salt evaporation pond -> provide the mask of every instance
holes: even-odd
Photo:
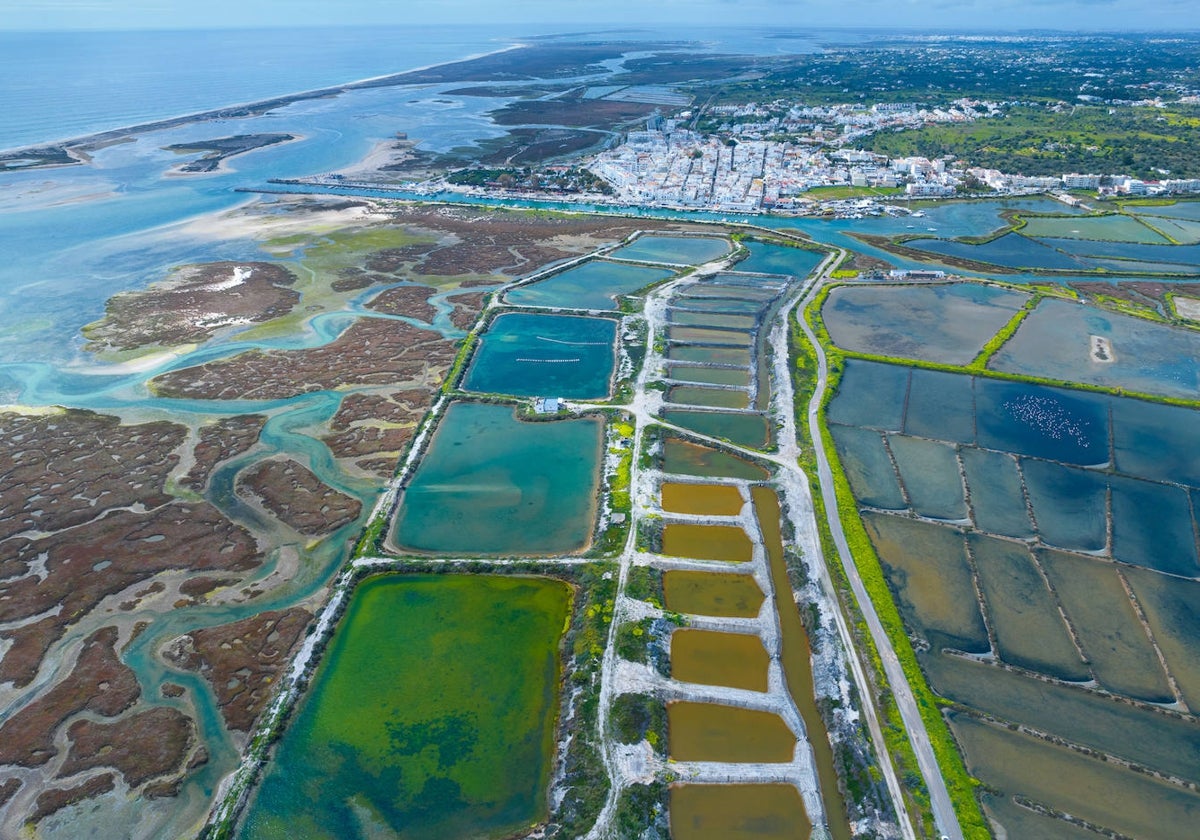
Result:
[[[672,276],[670,270],[595,260],[535,282],[512,289],[505,296],[506,303],[516,306],[537,306],[597,310],[617,310],[616,296],[631,293]]]
[[[960,283],[902,287],[858,286],[837,287],[830,294],[822,309],[821,315],[832,339],[838,346],[848,350],[877,355],[925,360],[948,364],[967,364],[973,360],[988,339],[1006,324],[1028,299],[1027,294],[987,285]]]
[[[740,272],[789,275],[799,278],[803,278],[813,271],[825,256],[824,252],[755,241],[746,244],[750,253],[748,257],[736,264],[736,270]]]
[[[670,569],[663,574],[664,600],[667,609],[678,613],[723,617],[752,618],[757,617],[765,597],[755,580],[749,575]]]
[[[616,322],[612,319],[518,313],[507,313],[496,317],[481,338],[481,344],[467,373],[463,388],[472,391],[527,396],[545,395],[577,399],[599,399],[609,395],[615,355]]]
[[[727,240],[718,238],[646,235],[639,238],[634,242],[613,252],[611,256],[615,258],[642,262],[663,263],[671,265],[697,265],[708,262],[729,253],[730,245]]]
[[[722,477],[755,480],[766,479],[769,474],[765,468],[733,454],[700,444],[674,437],[667,437],[663,447],[663,472],[706,477]]]
[[[992,369],[1057,380],[1070,380],[1150,394],[1196,399],[1200,394],[1200,333],[1056,299],[1049,299],[1041,302],[1033,313],[1025,319],[1016,333],[988,363]],[[1104,361],[1098,361],[1093,354],[1094,336],[1108,341]]]
[[[669,808],[671,837],[675,840],[792,840],[809,837],[812,829],[799,792],[794,786],[782,784],[738,784],[734,785],[680,784],[671,786]]]
[[[586,546],[593,531],[604,423],[593,418],[535,423],[519,422],[510,406],[459,402],[449,406],[419,467],[405,491],[391,537],[401,551],[477,554],[547,554],[578,551]]]
[[[516,577],[387,575],[369,579],[359,587],[249,809],[240,836],[246,840],[303,837],[307,840],[390,836],[426,840],[454,837],[503,837],[545,818],[557,706],[558,646],[572,598],[570,586],[559,581]]]

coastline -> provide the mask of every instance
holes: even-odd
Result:
[[[415,67],[401,71],[325,87],[285,94],[270,98],[229,105],[101,131],[64,139],[54,139],[32,144],[0,149],[0,159],[26,154],[60,151],[75,159],[74,163],[52,163],[23,167],[0,167],[0,173],[77,165],[88,161],[86,154],[80,154],[80,150],[89,150],[104,144],[122,141],[146,133],[214,120],[258,116],[291,104],[315,99],[335,97],[348,92],[371,88],[430,83],[419,80],[406,81],[406,77],[531,47],[524,40],[496,50],[473,54],[448,61]]]

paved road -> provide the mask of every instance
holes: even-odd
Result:
[[[925,726],[903,670],[859,574],[841,525],[831,469],[826,457],[819,419],[820,406],[827,384],[827,363],[824,351],[803,317],[798,320],[816,352],[818,361],[818,377],[816,389],[808,408],[808,420],[818,467],[818,475],[830,529],[853,592],[881,657],[885,673],[911,741],[921,774],[929,792],[933,814],[939,833],[953,840],[963,840],[962,832]],[[810,303],[827,279],[828,267],[801,302],[801,311]]]

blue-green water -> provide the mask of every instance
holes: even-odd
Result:
[[[609,395],[615,356],[616,321],[610,319],[517,313],[507,313],[496,317],[485,333],[464,381],[464,388],[472,391],[527,396],[553,396],[577,399],[597,399]]]
[[[747,246],[750,252],[750,256],[737,264],[735,270],[743,272],[791,275],[799,279],[808,275],[819,263],[824,256],[822,252],[758,242],[750,242]]]
[[[510,406],[456,402],[448,408],[431,443],[404,494],[393,528],[393,540],[401,549],[450,554],[536,554],[571,553],[584,547],[591,537],[596,511],[603,423],[598,418],[525,423],[516,419]]]
[[[539,281],[513,289],[505,295],[506,302],[516,306],[539,306],[597,310],[617,310],[615,296],[630,293],[671,276],[669,270],[594,260]]]
[[[728,240],[708,237],[680,237],[649,235],[640,238],[633,243],[612,253],[612,257],[636,261],[665,263],[675,265],[696,265],[710,261],[728,253],[730,246]]]

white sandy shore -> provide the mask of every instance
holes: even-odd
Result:
[[[72,366],[68,368],[72,374],[109,376],[148,372],[194,351],[199,345],[189,344],[179,346],[168,350],[146,354],[125,361]]]
[[[412,155],[418,141],[391,138],[376,142],[370,151],[360,160],[333,173],[344,177],[353,179],[371,176],[376,178],[384,173],[384,167],[404,161]]]
[[[225,211],[202,215],[182,223],[175,230],[183,236],[209,240],[225,240],[251,236],[262,239],[269,239],[297,234],[312,234],[386,219],[386,215],[368,206],[342,207],[335,209],[309,209],[299,213],[263,213],[253,212],[259,199],[252,199],[247,203]]]

